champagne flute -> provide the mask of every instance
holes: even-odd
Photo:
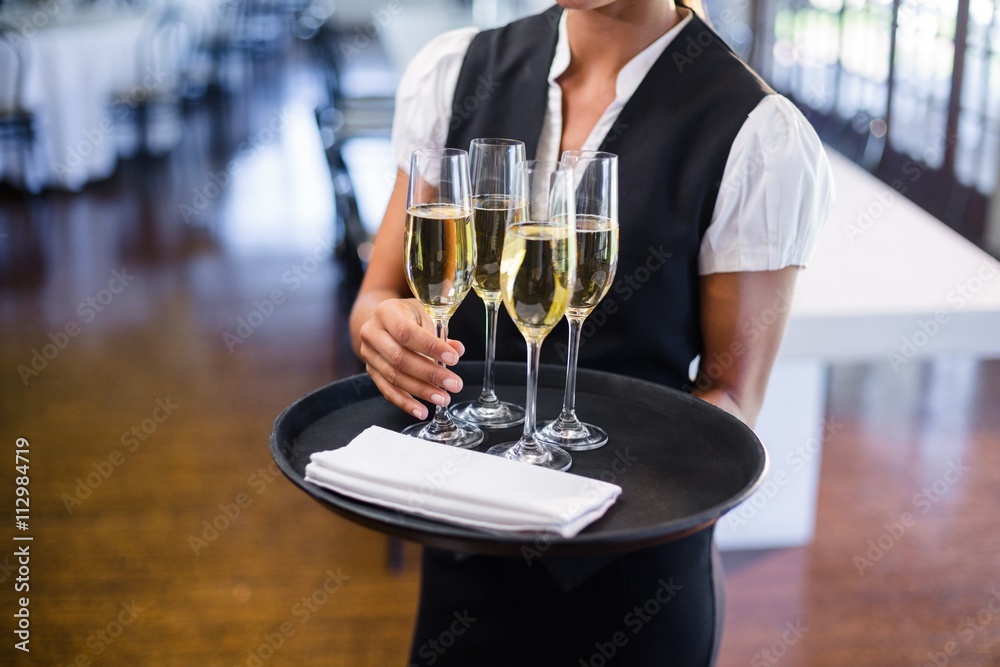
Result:
[[[492,446],[487,453],[510,459],[559,470],[568,470],[573,460],[564,449],[540,442],[535,438],[537,384],[541,345],[548,334],[564,315],[574,283],[576,243],[572,170],[558,163],[528,161],[525,165],[525,216],[523,221],[511,222],[506,230],[501,261],[501,291],[504,304],[513,321],[525,339],[528,353],[527,395],[523,434],[519,440]]]
[[[510,223],[523,220],[524,211],[523,178],[524,142],[508,139],[474,139],[470,145],[473,215],[476,238],[477,257],[473,288],[486,306],[486,350],[483,386],[478,399],[453,405],[449,411],[454,419],[488,429],[500,429],[516,426],[524,422],[524,408],[501,400],[495,394],[494,364],[496,341],[496,323],[501,302],[500,281],[500,263],[505,230]]]
[[[575,185],[577,256],[576,281],[566,315],[569,326],[569,349],[563,407],[557,419],[543,424],[536,436],[540,441],[572,451],[592,450],[602,446],[609,440],[606,431],[592,424],[581,422],[576,415],[575,402],[577,367],[582,328],[585,320],[607,293],[613,282],[618,262],[619,234],[617,196],[617,155],[596,151],[564,151],[561,162],[573,169]]]
[[[410,289],[432,319],[437,337],[446,342],[448,321],[470,289],[475,267],[475,244],[469,186],[468,153],[462,149],[417,149],[411,156],[407,201],[407,214],[404,242],[404,270]],[[484,440],[484,432],[472,425],[460,424],[452,420],[445,409],[439,405],[430,421],[412,425],[404,429],[403,433],[434,442],[465,448],[474,447]]]

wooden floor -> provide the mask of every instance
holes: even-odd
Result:
[[[0,665],[404,666],[416,599],[419,551],[408,545],[402,572],[390,571],[384,538],[334,517],[285,480],[272,465],[266,443],[274,417],[295,397],[357,370],[345,347],[346,326],[338,263],[331,259],[330,185],[310,110],[307,79],[295,72],[259,73],[259,89],[218,109],[195,111],[183,144],[171,158],[153,164],[125,163],[115,177],[76,194],[49,193],[27,209],[8,191],[0,204],[0,426],[8,463],[2,477],[0,576]],[[835,428],[823,451],[817,538],[804,548],[726,554],[729,599],[722,665],[833,667],[999,666],[1000,657],[1000,363],[953,359],[905,366],[896,374],[886,364],[835,368],[827,418]],[[14,451],[19,436],[30,441],[30,516],[26,532],[14,528]],[[13,650],[15,598],[30,596],[30,655]],[[30,536],[30,592],[16,594],[15,535]],[[208,186],[233,160],[242,166],[227,184]],[[277,113],[283,120],[274,136],[261,133]],[[258,142],[252,152],[238,147],[250,138]]]

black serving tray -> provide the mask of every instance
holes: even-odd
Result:
[[[278,466],[291,481],[333,512],[368,528],[430,546],[464,552],[497,555],[524,555],[526,547],[553,556],[588,555],[629,551],[669,541],[705,528],[748,497],[762,481],[768,463],[765,450],[751,429],[733,416],[688,394],[630,377],[580,369],[577,384],[577,412],[582,420],[603,426],[609,434],[609,444],[592,451],[574,452],[571,473],[619,484],[624,492],[606,514],[572,539],[526,534],[499,535],[405,514],[350,498],[304,481],[304,470],[312,453],[344,446],[371,424],[397,431],[416,421],[386,401],[366,374],[351,377],[315,390],[290,405],[277,417],[270,438],[270,450]],[[565,368],[543,365],[539,376],[538,409],[539,421],[556,417],[562,403]],[[524,403],[526,370],[523,364],[496,363],[497,394],[504,400]],[[454,370],[464,379],[465,390],[453,396],[453,402],[477,397],[481,387],[483,363],[460,363]],[[519,438],[522,428],[486,432],[486,440],[477,450]]]

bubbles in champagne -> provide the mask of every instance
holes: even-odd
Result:
[[[479,296],[485,301],[489,300],[500,301],[500,266],[505,230],[509,225],[523,221],[525,207],[524,203],[502,195],[481,195],[473,198],[473,215],[476,238],[477,259],[473,287]]]
[[[617,267],[619,251],[619,227],[616,221],[605,217],[590,215],[578,215],[576,219],[577,229],[577,261],[576,280],[568,312],[572,317],[586,317],[600,302],[608,292],[613,282]]]
[[[572,239],[569,231],[565,226],[531,222],[516,224],[507,229],[501,265],[501,291],[507,311],[522,334],[529,339],[542,340],[564,315],[569,302],[572,273]]]
[[[408,209],[404,243],[405,273],[412,292],[433,318],[450,317],[461,303],[471,286],[475,267],[475,242],[471,210],[454,205],[434,204],[422,204]]]

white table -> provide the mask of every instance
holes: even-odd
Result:
[[[72,5],[55,3],[49,9],[60,11],[16,11],[3,17],[19,29],[21,48],[27,53],[22,105],[36,116],[36,145],[28,178],[37,185],[59,187],[76,190],[89,180],[107,177],[113,170],[118,156],[112,135],[113,121],[109,107],[113,93],[142,84],[136,72],[136,48],[144,18],[133,12],[94,10],[72,10]],[[17,164],[0,165],[7,173],[17,169]]]
[[[28,176],[36,185],[78,190],[89,181],[108,177],[117,165],[118,151],[113,135],[116,118],[110,103],[116,94],[124,94],[126,100],[142,101],[162,80],[163,72],[139,71],[138,48],[147,16],[146,10],[134,10],[124,6],[74,9],[70,2],[52,2],[27,9],[18,5],[2,14],[2,19],[18,28],[20,46],[27,56],[22,105],[36,116],[37,134],[34,156]],[[201,30],[211,29],[217,17],[213,2],[189,1],[193,17],[199,21]],[[18,164],[0,164],[0,175],[19,181]]]
[[[721,549],[792,546],[807,543],[813,535],[823,436],[835,436],[837,424],[824,424],[828,367],[834,362],[869,362],[897,370],[914,361],[952,353],[990,359],[1000,357],[1000,263],[877,179],[833,151],[828,151],[837,187],[836,201],[810,266],[800,273],[787,329],[756,430],[770,455],[770,470],[762,488],[742,506],[721,520],[716,535]]]

